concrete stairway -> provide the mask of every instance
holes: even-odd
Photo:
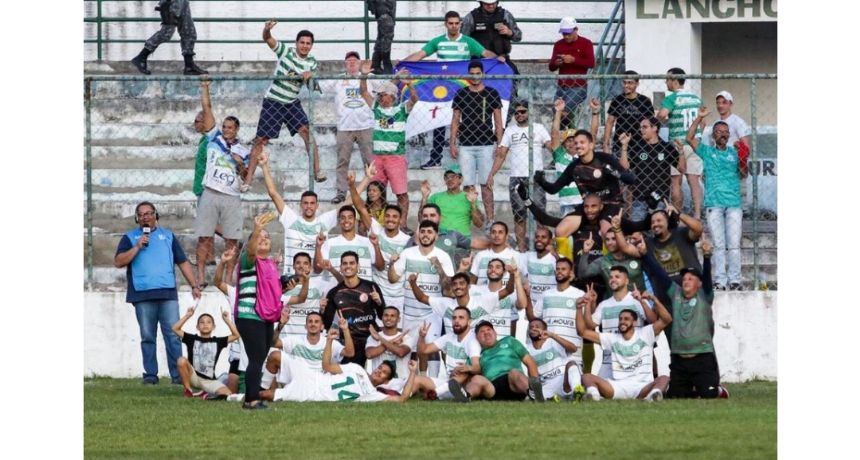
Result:
[[[91,143],[92,171],[94,286],[101,288],[124,288],[124,271],[111,267],[119,236],[133,226],[134,205],[141,200],[152,200],[160,208],[161,224],[177,233],[187,253],[193,258],[194,247],[193,226],[196,198],[191,192],[194,159],[199,136],[192,131],[192,121],[199,108],[199,87],[194,81],[131,81],[127,82],[95,82],[93,86]],[[269,81],[216,81],[211,88],[213,107],[218,121],[230,114],[241,119],[240,138],[246,143],[254,137],[262,97]],[[322,168],[329,177],[328,182],[312,185],[321,198],[321,211],[335,207],[327,202],[335,195],[335,116],[331,94],[316,95],[311,105],[304,94],[302,103],[315,122],[314,135],[319,148]],[[271,165],[286,201],[296,202],[302,192],[309,188],[308,157],[299,137],[291,138],[284,128],[280,138],[270,143]],[[414,227],[422,180],[428,180],[434,191],[443,190],[442,170],[423,171],[416,168],[428,158],[432,140],[428,135],[409,139],[408,155],[409,167],[410,226]],[[759,235],[760,261],[763,279],[770,283],[776,281],[776,233],[773,225],[771,231]],[[555,90],[553,80],[533,84],[533,118],[548,127],[550,122],[550,106]],[[251,229],[254,214],[273,208],[265,191],[258,171],[258,179],[249,193],[243,195],[245,228]],[[219,63],[203,63],[212,73],[236,75],[269,75],[272,68],[272,62]],[[495,179],[496,218],[511,222],[507,172],[504,168]],[[129,63],[86,63],[86,74],[135,74]],[[744,279],[751,279],[752,241],[744,237]],[[545,62],[517,62],[523,74],[543,73]],[[151,65],[154,73],[175,72],[176,63],[156,62]],[[282,229],[277,224],[270,227],[276,250],[283,248]],[[334,74],[341,71],[339,62],[322,62],[321,74]],[[350,167],[364,177],[360,157],[355,150]],[[519,96],[528,98],[528,88],[521,84]],[[557,213],[557,204],[551,200],[548,207]],[[443,164],[452,163],[446,149]],[[220,253],[222,246],[218,240],[215,252]]]

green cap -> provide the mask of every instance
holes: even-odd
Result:
[[[446,175],[449,173],[453,173],[458,175],[462,177],[462,174],[461,169],[458,163],[455,163],[451,165],[445,170],[444,175]]]

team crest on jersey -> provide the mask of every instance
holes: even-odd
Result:
[[[569,307],[575,306],[574,305],[575,303],[573,299],[568,299],[566,302],[566,306]]]
[[[552,360],[554,357],[554,355],[551,351],[546,353],[546,356],[548,360]]]
[[[639,155],[640,159],[644,161],[648,159],[648,154],[644,152]],[[662,159],[661,157],[660,159]]]
[[[444,238],[444,244],[448,246],[452,245],[452,241],[450,239],[446,238],[445,240]]]
[[[394,125],[395,121],[395,117],[389,117],[387,118],[381,118],[379,121],[379,125],[381,129],[387,129]]]
[[[547,266],[543,266],[541,270],[543,274],[548,274],[550,272],[550,268]]]
[[[659,153],[657,157],[659,161],[663,161],[665,157],[666,156],[662,153]]]
[[[641,349],[641,344],[636,343],[638,344],[634,344],[632,348],[634,353],[639,353],[639,352]]]
[[[599,179],[602,175],[602,174],[601,170],[597,169],[595,169],[594,168],[593,173],[594,178]]]
[[[506,343],[502,343],[500,346],[501,349],[505,349],[508,348],[508,344]]]
[[[369,296],[365,293],[361,293],[359,297],[360,302],[364,303],[368,301]]]
[[[638,267],[638,262],[634,261],[632,261],[629,263],[629,267],[632,269],[637,269]]]
[[[697,298],[694,298],[689,301],[689,305],[692,307],[695,307],[697,303]]]

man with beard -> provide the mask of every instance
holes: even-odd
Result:
[[[454,230],[445,230],[440,228],[436,240],[435,245],[449,256],[454,264],[459,264],[460,260],[472,250],[482,250],[488,248],[490,244],[488,239],[480,238],[472,238],[470,231],[467,235]],[[419,222],[428,220],[439,226],[442,218],[442,213],[441,208],[437,205],[432,203],[428,204],[424,204],[423,198],[418,217]],[[406,243],[406,247],[408,248],[416,245],[416,237],[412,236]],[[422,193],[424,193],[424,184],[422,184]],[[429,195],[429,183],[427,189]]]
[[[460,272],[451,277],[452,292],[455,298],[443,297],[430,297],[422,290],[417,281],[418,277],[415,273],[410,275],[409,282],[414,295],[418,301],[430,306],[434,314],[442,318],[446,330],[451,330],[454,310],[459,307],[464,307],[468,308],[471,321],[479,322],[486,320],[492,315],[499,310],[502,300],[508,297],[515,290],[515,283],[518,273],[514,267],[508,267],[510,271],[515,272],[514,276],[509,277],[507,284],[503,289],[493,292],[481,292],[470,284],[468,274]],[[498,276],[499,282],[502,276]]]
[[[370,334],[365,347],[366,355],[370,362],[370,367],[375,368],[387,361],[396,363],[396,374],[402,376],[408,376],[410,356],[416,348],[417,332],[399,330],[398,325],[400,321],[400,312],[396,307],[388,306],[383,310],[382,321],[383,328],[377,332],[377,327],[370,326]],[[406,382],[406,378],[395,378],[387,384],[386,388],[399,392],[401,391]]]
[[[488,284],[476,286],[473,294],[480,299],[486,297],[493,298],[498,292],[499,298],[499,307],[495,312],[490,314],[486,320],[492,323],[498,337],[516,336],[516,328],[520,310],[524,310],[529,299],[523,284],[521,273],[516,265],[508,265],[507,269],[510,274],[508,284],[513,280],[515,288],[509,295],[501,295],[506,291],[503,283],[506,267],[501,259],[496,258],[489,261],[487,269]],[[478,322],[474,317],[472,320]]]
[[[574,278],[573,271],[573,262],[569,259],[562,257],[557,260],[555,267],[556,286],[552,289],[545,291],[541,299],[535,303],[526,307],[526,315],[529,321],[536,319],[543,319],[547,325],[547,330],[558,335],[574,344],[578,349],[582,347],[582,340],[576,329],[574,322],[575,316],[574,310],[578,302],[586,293],[570,285]],[[578,351],[574,353],[569,353],[566,361],[582,362],[582,353]]]
[[[340,257],[340,271],[344,279],[328,292],[326,306],[323,313],[324,323],[327,330],[331,327],[336,313],[347,319],[351,335],[354,342],[356,351],[354,357],[344,359],[344,363],[356,363],[363,366],[366,360],[365,349],[367,338],[370,334],[369,326],[382,316],[385,302],[376,283],[358,277],[359,256],[353,251],[346,251]]]
[[[594,152],[594,145],[593,136],[590,132],[580,129],[573,136],[577,155],[555,182],[551,183],[546,180],[543,171],[536,171],[534,176],[536,183],[542,187],[547,193],[557,193],[565,186],[574,182],[583,194],[596,194],[601,197],[604,207],[600,222],[601,233],[605,233],[610,227],[609,219],[621,210],[622,199],[620,183],[633,184],[636,179],[634,174],[621,166],[618,161],[610,154]],[[582,222],[583,210],[580,204],[569,214],[564,217],[556,228],[556,237],[566,237],[578,230]]]
[[[415,274],[422,291],[431,297],[438,297],[442,295],[442,278],[447,278],[454,275],[454,268],[450,258],[446,252],[435,246],[438,232],[437,224],[429,220],[425,220],[420,223],[417,235],[418,246],[408,247],[399,255],[395,254],[391,256],[388,271],[389,282],[394,283],[402,282],[407,283],[410,275]],[[429,305],[416,299],[413,290],[404,285],[404,296],[403,329],[416,331],[424,322],[430,323],[428,336],[430,343],[441,335],[442,318],[434,314]],[[422,372],[428,371],[427,358],[419,359],[419,367]],[[431,375],[438,373],[438,357],[434,363]]]
[[[301,216],[289,208],[281,195],[273,178],[268,163],[268,156],[265,152],[261,152],[258,161],[261,167],[267,192],[279,213],[279,221],[284,229],[284,274],[290,275],[295,274],[293,257],[299,252],[315,253],[317,237],[320,233],[326,234],[337,225],[338,213],[335,209],[326,212],[319,216],[316,215],[318,208],[318,195],[312,191],[303,192],[300,199]],[[315,277],[319,276],[319,272],[312,272],[311,276]]]
[[[293,271],[299,279],[291,289],[285,289],[282,299],[297,296],[305,289],[304,285],[307,284],[305,301],[301,303],[291,304],[287,301],[284,302],[285,310],[289,312],[288,320],[279,324],[281,330],[279,336],[282,341],[289,337],[302,337],[306,335],[307,324],[306,320],[308,315],[321,312],[320,304],[321,299],[325,298],[328,291],[340,281],[330,281],[321,276],[315,277],[310,276],[312,263],[310,255],[304,252],[298,252],[293,257]],[[339,277],[340,275],[335,269],[330,270]],[[281,275],[283,279],[287,275]]]
[[[583,338],[600,344],[604,350],[609,350],[611,358],[611,377],[604,378],[587,373],[582,376],[582,383],[586,389],[584,400],[598,400],[602,397],[609,399],[637,399],[655,401],[661,400],[669,385],[669,376],[660,376],[655,379],[652,372],[653,348],[657,335],[672,321],[672,317],[662,304],[656,304],[658,319],[652,324],[639,328],[635,325],[640,315],[632,309],[622,309],[618,316],[618,332],[611,333],[605,332],[599,333],[586,327],[587,306],[577,307],[576,312],[576,330]]]
[[[620,265],[625,269],[626,276],[634,286],[645,288],[645,282],[641,262],[638,258],[630,257],[620,250],[616,240],[624,237],[623,233],[608,232],[604,237],[603,241],[609,253],[590,262],[585,258],[579,258],[577,274],[579,278],[599,277],[607,286],[607,290],[600,296],[605,298],[612,296],[615,291],[611,284],[612,275],[611,270]],[[583,252],[587,253],[591,251],[594,246],[594,241],[590,238],[584,242]]]
[[[305,336],[288,336],[280,338],[275,345],[276,349],[272,350],[269,354],[266,361],[261,382],[261,389],[270,389],[272,382],[276,377],[278,384],[287,385],[292,379],[287,365],[281,365],[287,360],[286,355],[293,359],[303,361],[310,369],[322,373],[322,357],[325,346],[325,341],[320,339],[324,323],[322,315],[318,312],[313,312],[305,316]],[[336,317],[338,324],[338,328],[342,329],[343,343],[337,342],[332,344],[331,363],[339,363],[342,359],[354,357],[355,351],[354,344],[346,320],[338,313]],[[279,328],[288,323],[291,317],[289,310],[285,308],[279,321]]]
[[[689,267],[700,269],[701,266],[699,262],[695,245],[703,231],[703,226],[700,220],[682,213],[679,214],[679,220],[682,224],[670,230],[670,223],[673,219],[671,214],[678,214],[676,208],[667,202],[665,210],[658,210],[651,214],[651,229],[653,234],[653,238],[647,238],[645,242],[648,250],[653,253],[657,261],[676,283],[680,282],[682,268]],[[625,238],[615,238],[620,250],[631,256],[636,257],[642,256],[639,250],[626,242]]]
[[[652,324],[657,320],[657,316],[647,303],[643,304],[637,287],[632,293],[629,289],[629,274],[624,265],[615,265],[609,269],[609,280],[610,296],[598,304],[591,315],[586,315],[584,319],[586,327],[596,331],[599,325],[601,332],[611,333],[618,332],[619,315],[622,310],[630,310],[636,312],[637,316],[635,326],[642,327],[647,323]],[[601,378],[610,378],[612,374],[612,361],[611,350],[603,348],[603,362],[598,374]],[[645,298],[652,298],[646,291]]]
[[[577,346],[573,343],[552,332],[547,331],[547,324],[541,319],[537,318],[529,322],[528,336],[530,340],[525,344],[530,355],[536,362],[545,399],[554,399],[564,397],[572,397],[579,400],[584,392],[584,388],[580,385],[581,373],[576,363],[566,360],[567,355],[577,351]]]
[[[338,222],[341,229],[341,234],[328,240],[324,233],[317,234],[317,244],[315,250],[315,269],[318,274],[329,265],[332,259],[340,258],[342,254],[349,252],[355,253],[359,260],[359,267],[358,276],[365,280],[372,281],[372,267],[382,271],[384,267],[384,260],[376,258],[377,247],[379,243],[377,235],[371,234],[370,238],[356,234],[356,211],[351,205],[345,205],[338,210]]]
[[[432,325],[425,322],[419,329],[418,351],[420,355],[436,354],[441,351],[445,353],[445,360],[447,380],[422,376],[418,377],[418,385],[427,391],[433,391],[438,399],[455,399],[459,401],[469,400],[462,390],[462,386],[471,379],[476,378],[481,379],[479,362],[481,349],[470,328],[470,311],[467,307],[457,306],[452,313],[452,326],[451,331],[432,341],[427,340]]]
[[[489,261],[496,258],[501,259],[504,264],[509,265],[514,265],[520,267],[526,265],[524,255],[509,246],[508,241],[508,236],[509,232],[507,224],[498,220],[492,224],[490,230],[490,248],[484,250],[479,252],[473,257],[471,269],[472,278],[472,282],[479,285],[488,284],[487,272],[487,268]]]
[[[555,265],[557,260],[552,243],[553,239],[553,235],[551,230],[543,226],[536,228],[533,246],[535,251],[530,251],[525,254],[526,262],[526,276],[529,287],[529,300],[533,303],[539,300],[542,296],[543,292],[555,287],[556,282],[554,276]]]
[[[388,306],[393,306],[402,309],[404,301],[403,287],[402,283],[391,283],[388,279],[387,267],[393,255],[401,253],[410,237],[405,233],[401,231],[401,217],[404,213],[398,205],[387,204],[384,209],[384,225],[380,225],[378,221],[371,217],[355,186],[355,175],[352,171],[347,179],[352,200],[365,228],[369,228],[371,232],[377,236],[378,244],[374,246],[376,252],[374,257],[378,260],[383,260],[383,268],[373,267],[373,281],[379,285],[386,298]],[[405,366],[402,375],[406,375]]]

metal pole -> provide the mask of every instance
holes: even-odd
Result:
[[[97,0],[97,60],[102,62],[102,0]]]
[[[84,96],[85,106],[85,150],[86,172],[86,216],[87,238],[86,253],[87,275],[87,290],[92,290],[93,278],[93,213],[92,190],[92,165],[91,142],[91,115],[92,93],[92,82],[88,77],[85,81],[85,92]]]
[[[315,185],[315,176],[313,167],[314,163],[314,157],[313,152],[315,151],[316,147],[314,132],[314,106],[313,89],[317,84],[316,79],[312,77],[308,83],[309,102],[308,105],[308,134],[309,138],[308,149],[308,157],[309,163],[308,172],[309,176],[308,183],[308,191],[314,191]]]
[[[529,172],[528,181],[530,193],[529,197],[534,197],[535,193],[535,188],[533,180],[534,174],[533,143],[532,141],[534,137],[533,130],[533,125],[534,119],[537,115],[535,108],[533,97],[534,92],[533,87],[533,79],[528,79],[528,86],[529,120],[529,128],[528,135],[529,143],[528,156],[529,166],[528,170]],[[527,217],[527,234],[532,236],[532,240],[534,239],[535,229],[535,222],[534,217],[531,212],[526,211]],[[518,86],[521,86],[521,81],[518,81]],[[526,251],[530,250],[527,244]],[[526,239],[528,242],[528,237]]]
[[[759,268],[759,245],[758,222],[759,217],[758,206],[758,177],[761,172],[761,164],[752,176],[752,194],[753,236],[754,285],[757,290],[767,286],[761,282]],[[757,116],[756,112],[757,104],[757,83],[756,78],[752,78],[750,82],[751,114],[751,137],[752,143],[749,164],[754,165],[757,160]]]
[[[364,41],[365,55],[365,59],[370,59],[369,34],[369,14],[368,5],[366,1],[364,3]]]

